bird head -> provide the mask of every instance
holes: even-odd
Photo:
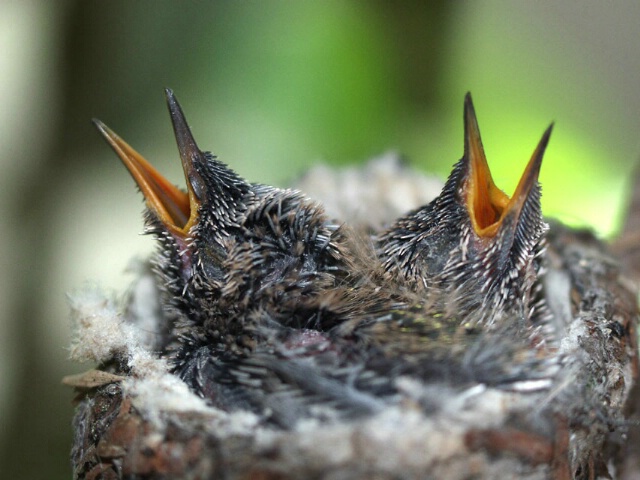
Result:
[[[230,351],[232,343],[245,337],[250,319],[259,315],[272,321],[297,324],[303,328],[313,315],[305,307],[305,298],[312,304],[320,290],[339,283],[341,272],[347,271],[342,234],[338,226],[327,219],[322,208],[296,191],[248,183],[210,153],[200,150],[189,128],[181,108],[172,92],[167,89],[166,97],[186,182],[186,191],[172,185],[153,166],[102,122],[94,120],[95,125],[125,165],[143,194],[147,205],[146,232],[153,234],[160,240],[155,262],[171,332],[167,342],[213,344],[220,343],[221,350]]]
[[[547,229],[542,216],[538,178],[543,156],[552,128],[546,130],[526,167],[513,195],[509,197],[497,187],[492,178],[485,155],[471,96],[467,93],[464,106],[464,155],[454,168],[439,196],[427,205],[414,211],[397,221],[378,237],[378,250],[386,270],[415,286],[441,296],[441,300],[472,316],[475,310],[482,321],[506,305],[518,305],[525,309],[534,308],[535,284],[540,271],[540,257],[544,244],[544,234]]]

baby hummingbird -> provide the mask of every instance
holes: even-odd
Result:
[[[470,320],[492,322],[506,308],[533,321],[541,316],[542,307],[537,296],[536,284],[541,270],[541,256],[544,249],[544,235],[548,228],[542,217],[538,179],[544,153],[550,137],[552,125],[545,131],[527,166],[511,199],[494,184],[486,159],[471,96],[466,94],[464,106],[464,156],[454,167],[441,193],[434,201],[398,220],[377,238],[378,253],[387,271],[425,291],[438,291],[443,299]]]

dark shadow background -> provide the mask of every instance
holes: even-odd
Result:
[[[542,133],[552,119],[557,122],[542,171],[545,212],[579,225],[590,225],[606,236],[613,233],[620,217],[628,176],[640,153],[640,96],[637,92],[640,79],[640,4],[635,2],[555,1],[520,2],[263,1],[174,2],[151,0],[25,2],[11,1],[0,3],[0,207],[4,221],[0,238],[0,470],[6,479],[68,478],[73,391],[60,385],[61,376],[90,368],[66,361],[69,332],[65,294],[89,281],[122,291],[129,280],[125,271],[129,258],[151,251],[152,239],[140,237],[142,201],[126,171],[91,126],[90,119],[98,116],[177,183],[182,181],[162,89],[171,86],[181,102],[200,146],[212,150],[248,180],[283,185],[319,160],[336,165],[357,162],[392,148],[404,153],[416,168],[444,176],[462,153],[462,102],[465,91],[472,90],[486,149],[497,182],[510,193]]]

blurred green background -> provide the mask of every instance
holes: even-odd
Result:
[[[200,146],[212,150],[248,180],[283,185],[320,160],[335,165],[359,162],[392,148],[406,155],[416,169],[444,176],[462,153],[462,107],[465,91],[472,92],[489,161],[497,183],[510,194],[544,129],[553,121],[557,123],[542,167],[543,202],[546,213],[578,225],[589,225],[605,236],[615,232],[629,187],[628,180],[640,152],[640,21],[639,2],[557,1],[274,1],[175,2],[163,1],[5,1],[0,3],[0,169],[0,207],[5,226],[0,231],[0,470],[4,479],[70,478],[71,390],[60,385],[61,376],[88,368],[66,361],[69,332],[65,294],[88,281],[121,291],[130,279],[125,271],[130,257],[151,251],[153,240],[140,236],[142,201],[130,177],[90,124],[92,116],[102,119],[176,183],[183,182],[162,91],[171,86],[181,102]]]

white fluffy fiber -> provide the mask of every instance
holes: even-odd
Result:
[[[168,418],[174,418],[176,414],[202,415],[209,428],[215,429],[219,437],[235,434],[246,434],[257,425],[257,417],[249,412],[226,413],[207,405],[205,401],[190,391],[186,384],[169,372],[166,361],[158,357],[149,347],[149,335],[154,333],[158,319],[145,304],[154,299],[156,293],[149,290],[149,275],[140,269],[140,276],[132,287],[132,297],[125,302],[95,286],[87,287],[69,295],[73,335],[70,350],[70,359],[82,363],[90,362],[96,364],[111,360],[115,355],[125,361],[131,372],[122,383],[123,393],[131,398],[134,406],[149,421],[161,430]]]

